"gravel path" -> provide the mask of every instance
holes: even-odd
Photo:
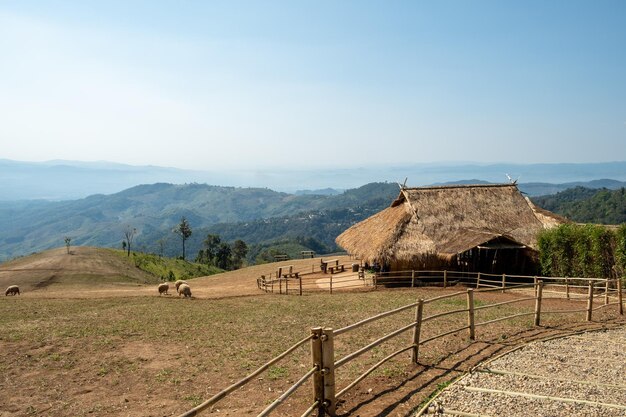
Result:
[[[626,328],[614,330],[591,332],[559,339],[531,343],[518,350],[480,366],[474,372],[463,377],[444,391],[432,402],[426,415],[447,416],[521,416],[550,416],[554,417],[569,416],[626,416]]]

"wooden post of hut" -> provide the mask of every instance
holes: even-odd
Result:
[[[420,341],[421,325],[423,313],[423,300],[419,299],[416,307],[415,324],[413,335],[413,341],[412,361],[415,365],[418,363],[419,345]]]
[[[475,340],[475,329],[474,308],[473,289],[467,289],[467,296],[468,318],[468,322],[469,336],[470,340]]]
[[[594,281],[589,281],[588,288],[588,301],[586,317],[586,321],[592,321],[593,301]]]
[[[541,307],[542,295],[543,281],[539,281],[536,288],[536,298],[534,320],[534,325],[539,327],[540,323]]]

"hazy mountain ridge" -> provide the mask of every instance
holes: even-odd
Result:
[[[453,179],[477,178],[481,181],[496,183],[508,182],[507,174],[521,184],[540,183],[556,184],[586,182],[600,178],[611,178],[618,181],[626,181],[626,162],[591,163],[581,164],[520,164],[438,163],[405,164],[396,166],[372,165],[356,167],[313,169],[263,169],[210,171],[190,170],[153,166],[133,166],[103,161],[95,162],[60,161],[36,162],[23,162],[0,159],[0,201],[41,199],[52,200],[65,200],[82,198],[95,194],[113,194],[140,184],[167,183],[177,184],[202,183],[238,187],[267,188],[292,193],[298,190],[315,190],[319,193],[327,189],[353,189],[367,183],[378,182],[403,183],[406,177],[408,186],[421,186],[449,181]]]

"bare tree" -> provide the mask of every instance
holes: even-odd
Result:
[[[126,245],[125,245],[127,252],[127,256],[130,256],[132,242],[137,230],[135,229],[137,228],[131,228],[130,226],[126,226],[124,233]]]
[[[70,249],[71,237],[66,237],[68,236],[64,237],[64,241],[66,246],[67,253],[70,254]]]
[[[156,241],[159,247],[159,256],[162,257],[164,256],[165,245],[167,240],[166,238],[163,238]]]

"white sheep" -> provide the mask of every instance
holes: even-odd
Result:
[[[6,289],[5,296],[8,296],[9,294],[14,295],[20,295],[20,291],[18,286],[16,285],[11,285]]]
[[[183,284],[187,284],[187,282],[183,280],[177,280],[175,283],[176,290],[178,291],[180,285]]]
[[[162,283],[158,285],[158,289],[159,295],[166,294],[164,295],[168,295],[169,285],[168,283]]]
[[[180,284],[178,288],[178,292],[179,296],[182,295],[185,297],[192,297],[191,290],[188,284],[184,283],[182,284]]]

